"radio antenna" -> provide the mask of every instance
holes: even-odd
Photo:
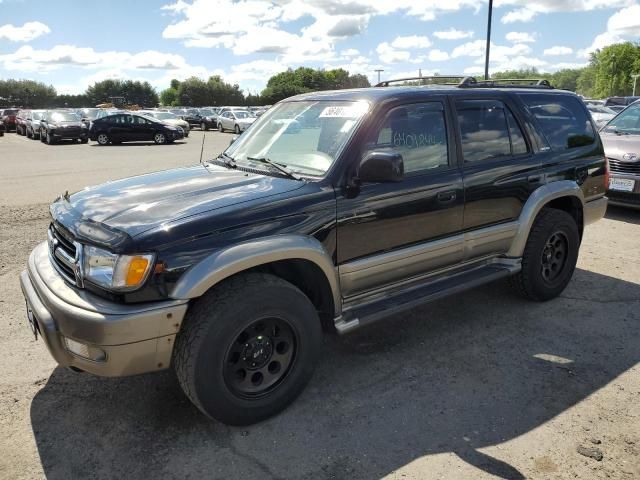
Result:
[[[202,133],[203,136],[201,148],[200,160],[199,163],[202,164],[203,156],[204,147],[205,139],[205,135],[206,137],[204,130]]]

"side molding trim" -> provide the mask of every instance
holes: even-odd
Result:
[[[235,274],[254,267],[282,260],[288,260],[297,259],[310,261],[322,270],[331,288],[336,316],[341,314],[341,302],[339,280],[333,261],[320,242],[312,237],[301,235],[274,235],[240,243],[214,252],[189,269],[179,280],[171,293],[171,297],[175,299],[187,299],[196,298],[202,295],[210,288],[225,279]]]
[[[571,180],[563,180],[544,185],[533,192],[525,204],[523,208],[518,221],[519,225],[518,230],[509,250],[506,256],[517,258],[523,255],[527,240],[534,221],[541,209],[549,202],[557,198],[571,196],[578,198],[584,208],[584,196],[582,190],[576,182]]]

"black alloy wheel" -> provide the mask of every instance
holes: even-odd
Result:
[[[568,245],[567,237],[560,231],[554,233],[548,238],[542,254],[541,264],[542,276],[547,283],[553,283],[562,272],[567,261]]]
[[[228,349],[224,369],[224,379],[230,391],[242,398],[254,398],[267,394],[272,390],[278,387],[279,383],[286,377],[295,362],[297,342],[296,334],[290,324],[284,319],[271,317],[255,321],[243,330],[235,339]]]

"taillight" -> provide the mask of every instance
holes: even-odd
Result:
[[[609,160],[606,156],[605,159],[605,164],[604,181],[604,185],[605,191],[609,189],[610,169]]]

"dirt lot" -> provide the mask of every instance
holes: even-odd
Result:
[[[84,145],[47,146],[10,134],[0,139],[0,360],[0,478],[202,478],[371,479],[385,477],[401,479],[480,479],[485,478],[640,479],[640,212],[611,208],[606,219],[587,230],[574,280],[560,298],[545,304],[529,303],[513,295],[502,282],[429,305],[347,337],[326,338],[323,363],[300,399],[281,415],[252,427],[230,428],[205,418],[185,399],[171,372],[121,379],[102,379],[57,368],[40,340],[34,341],[27,326],[18,277],[32,248],[45,238],[48,202],[62,192],[124,176],[198,162],[202,134],[195,132],[183,145],[103,147]],[[230,135],[208,132],[204,156],[210,156],[228,144]],[[578,446],[600,450],[601,462],[577,453]]]

